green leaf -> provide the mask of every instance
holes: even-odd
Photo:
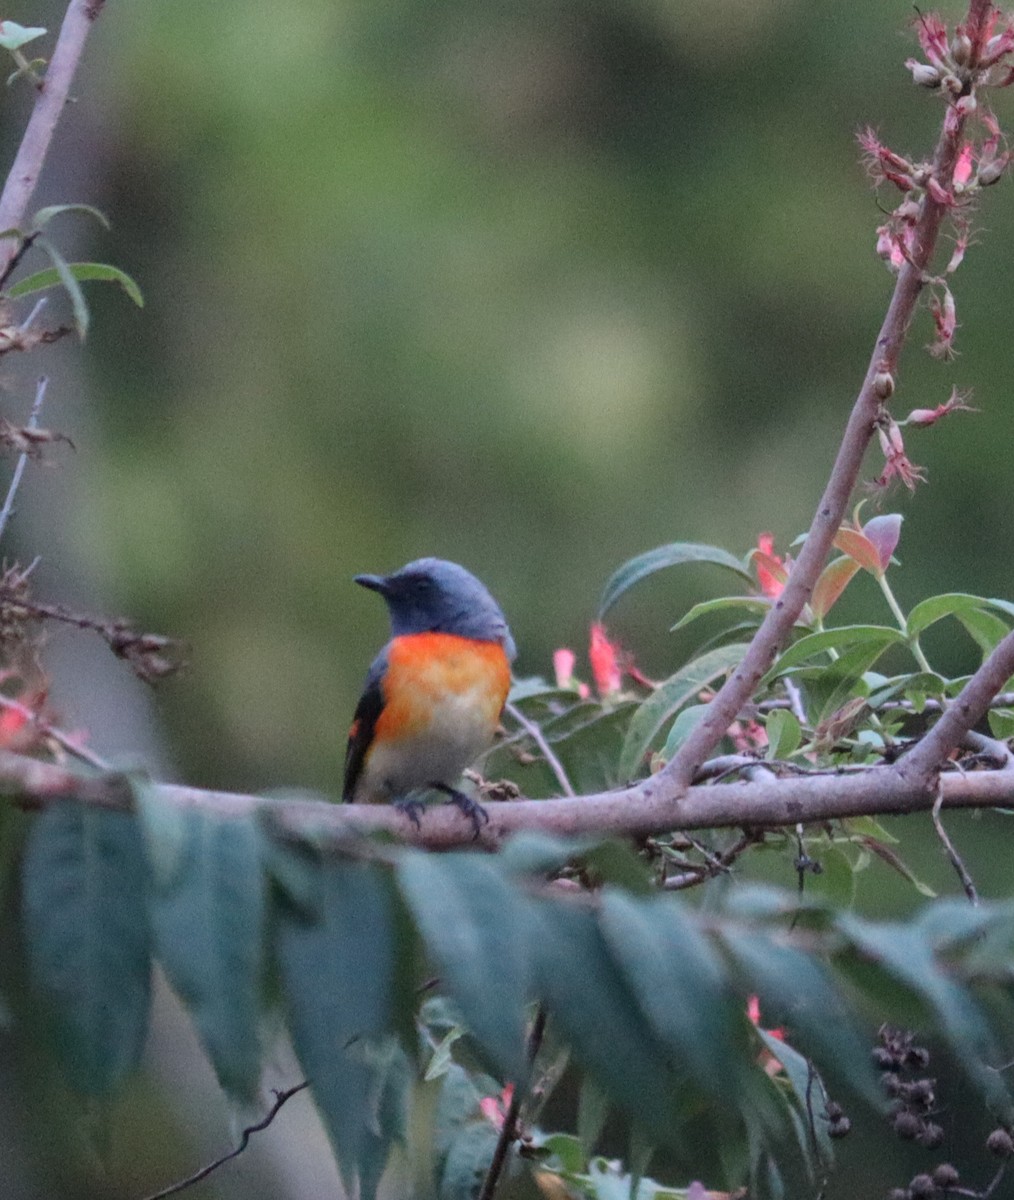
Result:
[[[368,1134],[371,1102],[377,1093],[376,1045],[370,1039],[382,1039],[391,1024],[397,947],[394,935],[394,902],[389,875],[377,865],[335,858],[320,865],[319,906],[312,920],[283,902],[279,906],[276,935],[277,955],[292,1040],[327,1129],[346,1186],[351,1192],[364,1154],[369,1153]]]
[[[557,871],[575,859],[595,842],[594,838],[568,839],[532,830],[523,830],[509,837],[505,842],[498,856],[501,868],[508,875],[519,877],[535,875],[546,876]]]
[[[46,34],[47,29],[39,27],[24,27],[12,20],[1,20],[0,25],[0,46],[9,51],[17,50],[26,44]]]
[[[467,1026],[507,1078],[520,1083],[528,1077],[525,1048],[525,1007],[534,997],[528,946],[527,899],[507,883],[495,862],[472,852],[438,855],[409,851],[400,858],[397,871],[399,885],[439,971],[443,983],[460,1007]]]
[[[768,740],[768,758],[774,760],[784,760],[790,758],[799,747],[802,741],[802,727],[792,712],[787,709],[775,709],[768,714],[765,724]]]
[[[979,645],[984,655],[988,655],[1009,631],[1008,623],[991,611],[973,609],[956,614],[958,620],[975,642]]]
[[[588,1147],[582,1137],[559,1133],[554,1133],[546,1137],[541,1145],[557,1159],[558,1169],[570,1173],[579,1173],[584,1171],[587,1165],[586,1154]],[[593,1097],[586,1104],[595,1110],[595,1117],[592,1125],[597,1127],[592,1140],[597,1139],[603,1123],[599,1121],[599,1114],[604,1111],[605,1099],[600,1091],[586,1078],[582,1083],[579,1104],[578,1124],[581,1125],[581,1109],[586,1103],[584,1099],[586,1092]]]
[[[80,203],[71,203],[48,206],[37,211],[32,219],[31,226],[33,232],[41,232],[50,221],[57,216],[67,213],[75,213],[91,216],[106,230],[110,230],[110,222],[103,212],[91,205]]]
[[[127,814],[69,803],[49,805],[35,820],[29,832],[23,868],[23,897],[25,932],[32,981],[52,1007],[59,1035],[58,1052],[73,1087],[90,1096],[109,1096],[138,1064],[147,1028],[150,997],[149,931],[145,892],[144,851],[138,824]]]
[[[74,281],[86,281],[97,280],[117,283],[138,307],[144,307],[143,296],[137,284],[126,272],[107,264],[84,262],[64,263],[67,273]],[[37,272],[22,279],[6,290],[8,298],[13,299],[62,285],[67,287],[65,276],[55,267]]]
[[[832,984],[824,967],[815,957],[753,929],[738,929],[730,926],[721,930],[721,936],[743,976],[748,990],[758,994],[766,1023],[787,1025],[787,1040],[810,1053],[827,1070],[840,1077],[860,1095],[879,1108],[884,1104],[877,1079],[870,1065],[868,1046],[856,1029],[852,1016]]]
[[[599,620],[603,618],[606,613],[629,588],[649,576],[663,569],[687,563],[705,562],[721,566],[732,571],[747,582],[753,584],[750,573],[737,558],[720,548],[708,545],[692,543],[671,543],[639,555],[625,563],[610,577],[605,586],[599,604]]]
[[[677,1078],[669,1067],[665,1048],[648,1026],[637,1001],[620,974],[591,912],[564,904],[543,902],[532,906],[537,926],[535,940],[539,989],[554,1026],[570,1044],[576,1061],[590,1072],[609,1100],[623,1108],[658,1141],[671,1143],[676,1135]]]
[[[222,818],[197,809],[182,809],[165,801],[157,787],[135,786],[135,798],[154,872],[150,911],[156,954],[171,983],[193,1017],[199,1036],[224,1090],[239,1102],[249,1104],[256,1098],[261,1068],[261,990],[264,976],[265,888],[260,855],[260,835],[253,818]]]
[[[66,290],[71,301],[74,320],[80,338],[83,342],[86,337],[90,319],[88,307],[81,287],[63,256],[49,240],[39,237],[36,244],[47,254],[51,261],[59,283]]]
[[[668,762],[678,751],[681,746],[685,742],[707,712],[707,704],[700,704],[688,706],[680,711],[676,716],[659,756],[664,762]]]
[[[1010,617],[1014,617],[1014,602],[1002,599],[990,598],[985,602],[992,608],[994,608]]]
[[[888,627],[864,625],[838,627],[803,636],[781,654],[762,682],[762,686],[789,670],[831,650],[840,652],[846,648],[861,645],[877,650],[878,654],[892,645],[905,642],[905,635],[898,630]]]
[[[730,596],[710,600],[696,604],[671,628],[671,632],[677,631],[703,616],[717,611],[742,610],[763,617],[771,608],[771,601],[767,598],[755,596]]]
[[[931,899],[936,897],[936,893],[931,887],[920,880],[908,866],[898,853],[875,836],[862,836],[857,839],[862,846],[874,854],[903,877],[922,895]]]
[[[993,737],[1004,740],[1014,737],[1014,712],[1010,709],[991,709],[987,715],[990,730]]]
[[[945,617],[971,611],[981,610],[990,603],[985,599],[974,595],[959,593],[951,593],[930,597],[915,605],[909,613],[907,621],[907,630],[909,637],[916,637],[931,625]]]
[[[834,1161],[833,1145],[828,1133],[828,1124],[822,1117],[824,1106],[824,1090],[821,1080],[812,1069],[810,1062],[787,1042],[775,1036],[771,1032],[758,1028],[757,1032],[768,1051],[782,1067],[795,1099],[800,1119],[800,1148],[805,1158],[810,1161],[814,1141],[819,1157],[819,1167],[830,1167]]]
[[[571,1138],[564,1135],[556,1135],[565,1145],[550,1145],[550,1149],[558,1155],[565,1169],[575,1172],[585,1170],[586,1156],[591,1154],[605,1126],[610,1107],[608,1099],[592,1078],[586,1075],[581,1081],[578,1100],[577,1127],[577,1138]]]
[[[620,754],[619,771],[621,779],[631,779],[637,775],[647,752],[662,728],[687,701],[692,699],[706,686],[736,667],[742,659],[747,647],[745,642],[715,648],[690,662],[661,684],[638,708],[629,723]]]
[[[405,1144],[408,1125],[408,1108],[413,1076],[408,1058],[395,1039],[390,1038],[371,1048],[375,1090],[371,1099],[364,1142],[360,1155],[360,1175],[359,1200],[376,1200],[379,1185],[394,1144]]]
[[[645,859],[639,856],[630,843],[614,839],[607,839],[599,842],[581,855],[582,860],[601,882],[618,886],[628,892],[643,896],[654,894],[655,880],[653,871]]]
[[[451,1142],[444,1164],[439,1187],[439,1200],[475,1200],[489,1167],[498,1138],[498,1131],[488,1122],[483,1120],[470,1123],[461,1129]]]
[[[1001,1074],[985,1064],[996,1061],[996,1047],[988,1026],[969,992],[949,976],[937,962],[925,930],[916,926],[891,922],[873,923],[845,913],[837,924],[867,963],[877,965],[914,993],[935,1015],[958,1061],[978,1085],[989,1102],[999,1114],[1009,1110],[1010,1100]]]
[[[911,698],[913,694],[921,694],[927,696],[941,697],[945,694],[946,682],[941,676],[931,672],[914,672],[885,679],[881,676],[877,677],[868,699],[870,709],[878,709],[890,700],[900,697]]]
[[[491,1077],[475,1071],[467,1071],[455,1062],[442,1078],[433,1134],[436,1151],[441,1158],[445,1157],[460,1130],[480,1117],[479,1102],[486,1097],[499,1097],[502,1090],[499,1083]]]
[[[833,845],[825,845],[812,851],[812,857],[821,864],[819,873],[808,873],[804,876],[806,892],[812,896],[823,897],[826,901],[838,908],[847,909],[854,903],[856,888],[855,870],[847,855],[839,848]]]
[[[728,1099],[743,1063],[745,1018],[728,991],[723,963],[699,931],[686,906],[673,898],[658,898],[648,901],[639,900],[612,889],[604,890],[599,922],[613,957],[652,1029],[672,1051],[676,1061],[686,1066],[700,1087],[717,1099]]]

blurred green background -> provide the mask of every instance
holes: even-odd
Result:
[[[783,547],[807,526],[893,285],[873,249],[881,212],[857,159],[854,132],[869,122],[900,152],[928,155],[943,109],[909,79],[908,0],[500,0],[319,0],[110,4],[96,27],[37,202],[95,202],[114,222],[111,236],[64,225],[73,255],[113,261],[138,279],[148,303],[139,313],[116,290],[93,286],[94,326],[87,346],[4,366],[5,414],[16,420],[28,410],[33,373],[53,371],[46,420],[75,439],[76,454],[54,453],[23,490],[19,554],[45,556],[38,577],[55,599],[132,618],[188,642],[190,670],[148,700],[99,649],[53,634],[53,700],[68,726],[88,729],[103,752],[140,757],[198,785],[259,790],[286,785],[338,791],[345,730],[367,665],[387,633],[383,607],[350,580],[431,553],[465,562],[503,602],[519,646],[518,674],[547,673],[555,646],[582,650],[603,580],[625,558],[667,540],[713,541],[741,554],[768,528]],[[954,385],[973,388],[979,412],[909,436],[910,457],[928,468],[929,485],[881,502],[906,514],[894,585],[904,607],[937,590],[1012,596],[1011,448],[1014,207],[1006,181],[985,197],[975,244],[956,278],[960,358],[943,366],[921,351],[932,330],[921,312],[900,375],[896,412],[942,403]],[[690,646],[665,632],[688,606],[726,584],[704,567],[659,577],[622,601],[611,626],[651,676],[671,673]],[[887,619],[869,581],[856,581],[841,614]],[[968,672],[977,662],[970,641],[937,643],[941,668]],[[5,15],[56,30],[60,5],[17,3]],[[26,102],[15,91],[3,100],[7,154],[21,132]],[[1001,120],[1011,120],[1011,96],[994,96]],[[1003,887],[1007,862],[985,863]]]

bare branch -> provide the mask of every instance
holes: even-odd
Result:
[[[935,830],[960,881],[967,897],[971,904],[975,906],[979,905],[979,896],[973,880],[947,833],[940,818],[940,812],[942,796],[939,796],[932,809],[932,818]]]
[[[573,797],[575,793],[564,768],[550,745],[538,723],[527,718],[515,704],[508,702],[504,709],[531,738],[545,759],[564,794]]]
[[[70,0],[44,81],[0,198],[0,231],[22,226],[56,127],[68,98],[71,82],[76,71],[92,24],[102,8],[102,0]],[[19,242],[9,238],[0,240],[0,276],[4,276],[19,248]]]
[[[941,717],[913,749],[899,760],[894,770],[927,786],[950,752],[959,746],[969,732],[986,714],[994,698],[1014,675],[1014,632],[1010,632],[995,648],[979,669],[973,675],[957,698],[947,706]]]
[[[223,1165],[235,1158],[244,1151],[252,1135],[265,1129],[271,1124],[285,1103],[295,1095],[309,1087],[309,1081],[304,1081],[287,1089],[274,1091],[275,1099],[267,1114],[258,1122],[243,1129],[238,1145],[231,1151],[205,1166],[190,1176],[145,1197],[144,1200],[164,1200],[202,1181]]]
[[[753,695],[760,680],[784,644],[811,593],[845,513],[847,504],[858,479],[864,454],[876,429],[876,420],[884,401],[883,379],[894,379],[901,350],[948,210],[928,189],[922,200],[909,258],[901,265],[890,304],[872,354],[862,387],[853,407],[825,492],[819,503],[801,552],[792,568],[785,589],[768,611],[737,670],[731,675],[708,706],[703,717],[664,770],[669,779],[685,787]],[[949,183],[961,148],[965,117],[950,107],[939,137],[931,168],[934,179]],[[968,20],[970,35],[980,27],[990,6],[982,0],[972,0]]]

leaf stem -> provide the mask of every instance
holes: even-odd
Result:
[[[918,636],[908,637],[907,631],[908,625],[906,616],[897,601],[887,580],[886,573],[882,573],[877,576],[878,583],[901,632],[906,635],[909,646],[918,665],[922,671],[932,675],[933,671],[921,647]]]

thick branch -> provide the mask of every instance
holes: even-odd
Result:
[[[831,474],[799,556],[790,573],[784,592],[770,609],[752,641],[740,665],[715,696],[702,718],[665,770],[676,783],[688,785],[699,768],[752,697],[760,681],[789,636],[796,621],[810,596],[843,518],[851,494],[857,482],[864,455],[875,430],[875,421],[883,401],[876,388],[877,375],[894,376],[900,354],[948,208],[926,192],[922,201],[911,256],[900,269],[891,302],[875,344],[863,385],[855,402]],[[933,175],[946,189],[951,181],[962,142],[964,117],[944,123],[932,162]],[[979,28],[988,7],[980,0],[972,0],[968,19],[970,32]]]
[[[754,781],[698,786],[686,791],[674,813],[672,782],[659,776],[625,789],[570,798],[502,802],[488,805],[490,820],[475,839],[472,825],[453,806],[437,804],[423,813],[419,830],[395,806],[341,805],[309,800],[287,801],[166,784],[156,785],[165,802],[183,809],[197,808],[225,819],[245,817],[260,810],[279,836],[296,838],[308,835],[338,842],[386,831],[403,841],[435,849],[476,846],[495,850],[505,837],[529,829],[565,836],[596,834],[636,838],[699,828],[763,828],[815,822],[851,816],[931,812],[939,794],[942,809],[1014,806],[1014,768],[944,773],[933,787],[886,766],[865,772],[785,778],[766,777]],[[131,793],[122,775],[82,777],[64,768],[0,750],[0,792],[33,806],[64,799],[126,811],[132,807]]]
[[[953,702],[949,704],[939,719],[913,750],[902,757],[894,767],[897,772],[923,786],[927,785],[952,750],[959,746],[967,733],[984,717],[994,698],[1014,675],[1014,631],[999,643]]]
[[[71,83],[78,66],[91,25],[101,10],[104,0],[70,0],[56,45],[34,108],[0,198],[0,231],[22,226],[55,130],[67,100]],[[0,241],[0,276],[4,272],[19,248],[16,239],[8,238]]]

